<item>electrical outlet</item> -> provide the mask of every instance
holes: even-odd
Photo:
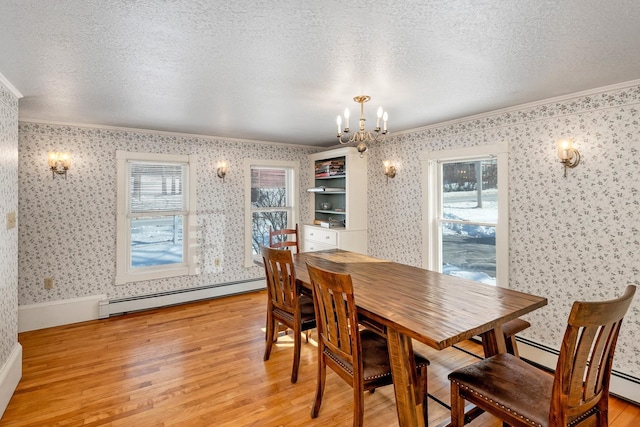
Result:
[[[6,229],[8,230],[14,228],[16,225],[16,214],[14,210],[13,212],[6,213]]]
[[[49,290],[53,289],[54,284],[54,280],[52,277],[48,277],[44,279],[44,285],[45,289]]]
[[[220,258],[215,258],[214,261],[214,266],[219,268],[221,263]]]

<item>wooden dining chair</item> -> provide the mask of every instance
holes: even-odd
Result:
[[[508,353],[496,355],[452,372],[449,376],[451,383],[451,426],[463,426],[465,421],[464,407],[466,400],[499,418],[505,423],[512,426],[546,426],[551,427],[584,425],[604,427],[608,425],[608,396],[613,357],[621,324],[636,290],[631,284],[620,298],[601,302],[574,302],[569,317],[554,376]]]
[[[302,294],[296,281],[295,270],[291,251],[274,249],[262,246],[261,251],[263,258],[268,294],[266,344],[264,356],[265,361],[269,360],[273,342],[277,341],[279,329],[278,325],[281,324],[293,331],[294,345],[294,359],[291,376],[292,384],[297,381],[300,360],[301,338],[301,333],[316,327],[316,322],[313,299],[309,296]]]
[[[393,383],[386,338],[379,333],[359,326],[351,276],[321,269],[307,263],[310,279],[313,286],[313,299],[316,311],[318,340],[318,368],[316,393],[311,413],[311,418],[316,418],[319,413],[325,386],[327,365],[354,389],[354,411],[353,426],[362,426],[364,415],[364,391],[373,391],[378,387]],[[427,419],[427,367],[430,361],[415,353],[416,376],[414,380],[418,386],[416,401],[422,403],[425,426]]]
[[[298,224],[296,224],[294,228],[290,229],[286,229],[274,230],[270,227],[269,238],[269,247],[274,248],[282,249],[283,248],[291,250],[295,247],[296,253],[300,253],[299,240],[299,235]]]
[[[502,328],[504,336],[507,352],[515,356],[519,357],[519,353],[516,338],[516,334],[530,327],[532,325],[523,319],[517,318],[505,323]]]

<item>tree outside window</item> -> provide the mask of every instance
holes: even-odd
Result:
[[[261,262],[260,246],[269,246],[269,231],[293,227],[296,221],[295,212],[296,207],[294,185],[297,169],[294,162],[247,161],[246,165],[246,171],[248,175],[246,183],[247,199],[247,209],[250,215],[247,219],[247,230],[250,230],[250,240],[247,244],[247,267],[257,261]]]

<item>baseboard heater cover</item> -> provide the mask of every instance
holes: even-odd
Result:
[[[147,295],[108,300],[103,300],[99,302],[99,318],[107,318],[114,315],[174,305],[225,296],[255,291],[267,288],[264,277],[259,279],[250,279],[207,286],[170,291]]]

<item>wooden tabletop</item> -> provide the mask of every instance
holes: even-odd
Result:
[[[306,262],[331,271],[351,274],[358,308],[364,316],[393,328],[399,332],[439,350],[490,330],[547,304],[547,299],[504,288],[488,285],[419,268],[374,258],[351,252],[339,250],[299,253],[294,258],[297,279],[307,288],[311,288]]]

